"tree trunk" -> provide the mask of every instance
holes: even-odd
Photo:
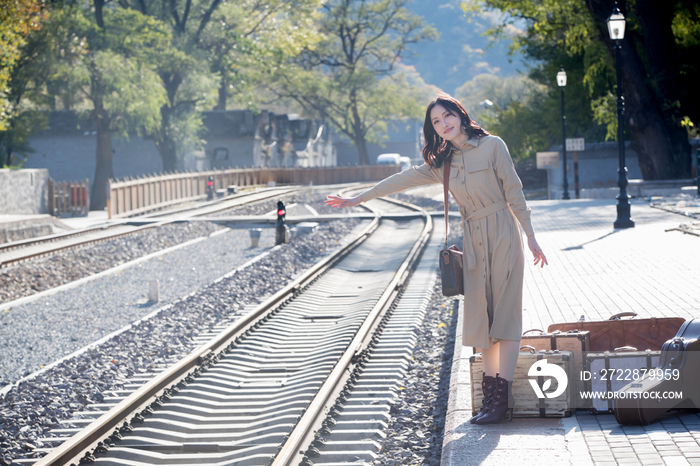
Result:
[[[352,138],[357,147],[360,165],[370,165],[369,157],[366,145],[365,134],[365,129],[361,117],[357,108],[357,103],[355,99],[355,90],[353,89],[350,94],[352,115],[353,115],[353,136]]]
[[[227,83],[224,72],[221,77],[220,86],[218,90],[218,102],[214,110],[226,111],[227,95]]]
[[[354,142],[358,150],[359,162],[360,165],[370,165],[369,157],[364,137],[359,137],[354,139]]]
[[[177,154],[176,145],[170,134],[170,124],[172,115],[172,111],[171,107],[163,106],[161,110],[162,119],[161,126],[155,137],[156,146],[161,156],[163,167],[163,172],[170,173],[177,171]]]
[[[105,0],[94,0],[95,16],[97,25],[102,29],[104,29],[103,9],[105,4]]]
[[[168,96],[169,104],[161,107],[161,125],[154,137],[156,146],[160,154],[164,173],[173,172],[177,171],[177,155],[176,144],[170,133],[171,129],[171,124],[176,105],[176,94],[179,87],[182,82],[182,77],[176,73],[162,73],[161,77]]]
[[[97,128],[96,168],[90,198],[90,210],[103,210],[106,206],[106,188],[109,179],[113,177],[112,151],[111,136],[109,117],[105,111],[103,102],[101,96],[95,100],[94,118]]]
[[[625,109],[624,124],[629,131],[632,147],[637,152],[642,175],[645,180],[690,178],[690,147],[685,130],[679,125],[668,108],[668,88],[673,81],[660,80],[658,89],[650,82],[644,61],[637,51],[635,32],[628,28],[626,38],[620,41],[621,51],[621,63],[622,93],[625,99]],[[586,4],[596,22],[602,39],[614,57],[614,42],[609,37],[606,21],[614,9],[614,2],[610,0],[586,0]],[[661,68],[668,62],[656,56],[664,51],[658,47],[648,47],[646,52],[654,57],[647,57],[648,61],[656,63]],[[677,71],[664,69],[650,74],[658,76],[669,76]],[[625,5],[622,1],[620,5],[626,17]],[[647,21],[641,21],[643,29]],[[648,14],[643,7],[642,12]]]

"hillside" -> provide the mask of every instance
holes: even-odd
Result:
[[[499,24],[498,17],[494,13],[466,16],[460,7],[460,0],[415,0],[407,5],[408,9],[424,18],[426,22],[432,25],[442,34],[437,42],[427,42],[414,45],[411,50],[415,56],[404,58],[403,63],[414,66],[426,83],[434,85],[453,95],[457,88],[477,75],[483,73],[495,74],[502,77],[512,76],[518,70],[525,70],[520,55],[508,56],[509,39],[501,40],[489,48],[489,40],[481,35],[494,24]],[[519,31],[511,27],[510,32],[516,35]]]

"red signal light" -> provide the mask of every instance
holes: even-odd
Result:
[[[277,215],[280,216],[284,216],[286,213],[284,209],[280,209],[277,211]]]
[[[208,186],[213,186],[213,181],[208,181]]]

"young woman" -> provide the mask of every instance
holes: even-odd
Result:
[[[522,238],[518,222],[526,233],[528,246],[534,256],[534,265],[545,266],[547,260],[535,238],[521,183],[505,144],[500,138],[491,135],[471,119],[459,101],[446,94],[439,94],[428,104],[424,125],[425,146],[423,150],[424,164],[391,176],[355,198],[328,197],[327,204],[334,207],[351,207],[367,201],[418,186],[443,182],[444,164],[450,163],[449,189],[458,205],[462,219],[464,263],[464,306],[463,345],[480,348],[484,370],[482,384],[484,399],[481,411],[469,421],[478,424],[498,423],[512,412],[513,401],[511,389],[522,333],[522,297],[524,266]]]

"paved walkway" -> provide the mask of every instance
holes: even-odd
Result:
[[[530,201],[538,241],[544,250],[550,265],[541,270],[526,263],[523,322],[524,329],[537,328],[545,329],[553,322],[576,321],[583,314],[587,320],[601,320],[623,311],[636,311],[640,318],[658,316],[700,317],[700,238],[664,230],[676,227],[688,218],[649,207],[646,203],[637,202],[632,205],[632,217],[636,224],[636,228],[616,231],[612,227],[616,212],[614,200],[574,200],[570,201]],[[584,411],[565,419],[521,419],[490,426],[471,425],[467,421],[471,415],[469,372],[470,347],[456,349],[453,367],[448,417],[446,422],[442,461],[444,466],[489,465],[616,465],[700,465],[700,417],[694,413],[667,414],[661,421],[645,427],[620,427],[612,415],[591,415]],[[527,250],[526,256],[531,262],[531,254]]]

